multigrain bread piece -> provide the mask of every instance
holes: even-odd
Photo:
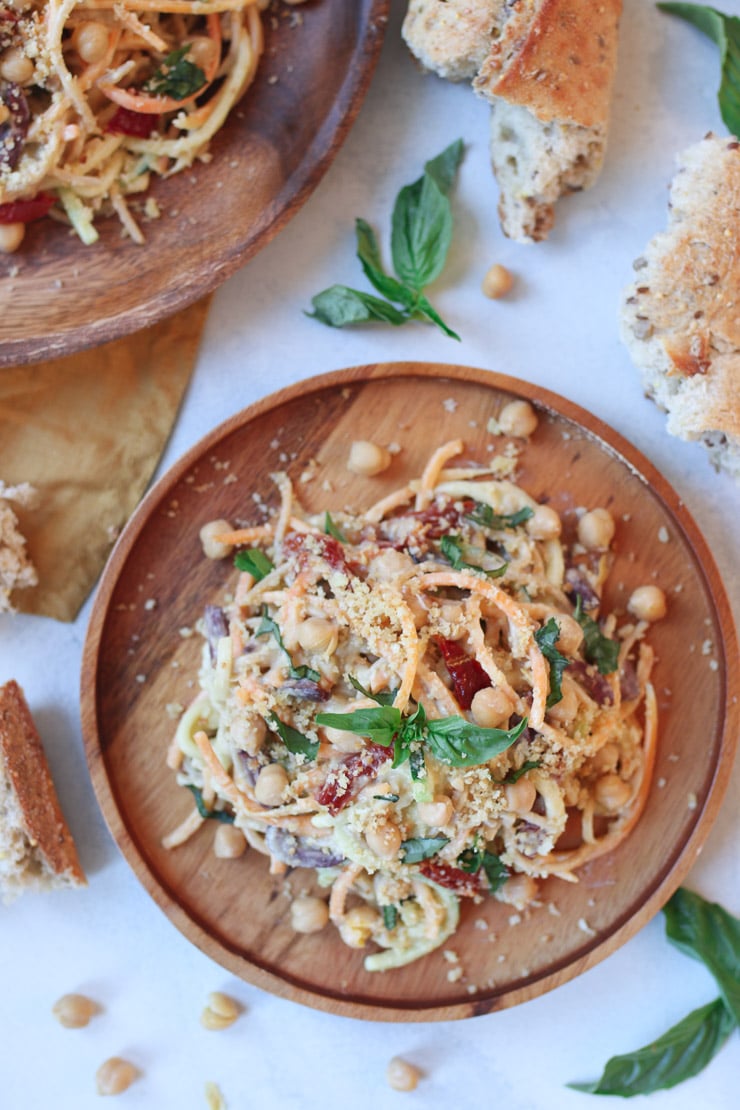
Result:
[[[0,479],[0,613],[13,611],[11,593],[15,590],[35,586],[38,580],[36,571],[28,557],[26,550],[26,542],[18,527],[18,518],[10,503],[14,503],[25,507],[31,507],[34,503],[36,491],[27,483],[9,487]]]
[[[600,173],[606,148],[610,104],[617,57],[618,31],[622,0],[517,0],[504,4],[492,46],[473,83],[475,90],[492,103],[490,147],[493,168],[500,188],[499,216],[506,236],[526,243],[545,239],[554,222],[554,204],[561,195],[591,187]]]
[[[7,904],[27,889],[47,890],[87,884],[73,840],[61,811],[43,748],[22,690],[14,680],[0,687],[0,894]]]
[[[496,23],[506,0],[410,0],[407,12],[402,28],[402,35],[410,50],[424,68],[450,81],[473,80],[489,52]]]
[[[704,443],[714,464],[740,481],[740,141],[720,138],[711,134],[679,155],[679,169],[671,185],[669,227],[650,241],[643,256],[635,262],[636,280],[623,291],[620,335],[641,372],[647,394],[668,413],[667,430],[680,438]]]

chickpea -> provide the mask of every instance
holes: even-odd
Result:
[[[481,288],[484,295],[491,299],[498,299],[506,295],[511,289],[514,283],[514,277],[508,269],[499,264],[494,264],[487,272],[483,279]]]
[[[349,470],[356,474],[367,477],[372,477],[386,470],[391,464],[392,456],[386,449],[368,441],[354,441],[351,446],[347,466]]]
[[[267,806],[276,806],[281,804],[284,792],[288,784],[288,775],[280,763],[272,763],[262,768],[258,775],[254,790],[256,800],[261,804]]]
[[[594,785],[594,795],[597,805],[603,810],[610,814],[618,811],[626,805],[632,793],[630,785],[614,773],[608,773],[601,776]]]
[[[15,223],[0,224],[0,253],[10,254],[16,251],[21,244],[25,236],[26,225],[20,221]]]
[[[112,1057],[105,1061],[99,1068],[96,1074],[96,1079],[98,1095],[106,1096],[117,1095],[127,1090],[140,1074],[137,1068],[129,1062],[119,1057]]]
[[[215,856],[222,859],[232,859],[240,857],[246,852],[247,842],[242,830],[231,824],[219,824],[215,834],[213,848]]]
[[[383,551],[371,560],[368,569],[369,576],[376,581],[391,581],[408,574],[414,569],[413,561],[406,553],[390,548]]]
[[[52,1013],[60,1024],[66,1028],[81,1028],[87,1026],[92,1017],[99,1013],[99,1007],[94,1001],[83,995],[73,993],[62,996],[53,1006]]]
[[[590,762],[591,769],[597,773],[602,773],[608,771],[614,771],[618,764],[620,756],[620,751],[618,746],[611,742],[607,742],[597,751]]]
[[[396,857],[401,846],[402,838],[399,828],[390,821],[386,821],[376,826],[370,827],[365,831],[365,840],[368,847],[375,855],[384,860],[390,860]]]
[[[386,1074],[387,1083],[393,1090],[405,1092],[415,1090],[420,1078],[420,1072],[416,1067],[399,1057],[393,1057],[387,1065]]]
[[[231,729],[232,735],[242,749],[250,756],[256,756],[264,745],[267,733],[267,726],[265,720],[256,712],[233,718]]]
[[[606,508],[597,508],[586,513],[579,519],[577,531],[579,541],[588,549],[604,549],[608,548],[615,534],[615,524],[611,514]]]
[[[515,874],[510,877],[496,893],[497,899],[507,904],[512,905],[518,910],[522,910],[533,901],[538,892],[538,884],[535,878],[526,874]]]
[[[291,924],[294,931],[303,934],[311,934],[322,930],[329,921],[329,911],[327,903],[318,897],[303,895],[294,899],[291,905]]]
[[[378,913],[368,904],[362,904],[351,908],[340,923],[338,928],[341,937],[345,944],[352,948],[363,948],[371,937],[374,930],[379,924],[380,920]]]
[[[216,540],[216,536],[232,532],[232,525],[226,519],[217,519],[207,523],[200,529],[199,536],[202,546],[204,555],[208,558],[216,560],[227,557],[233,550],[233,545]]]
[[[554,616],[560,632],[555,647],[562,653],[569,656],[575,655],[582,643],[584,636],[584,631],[578,622],[571,616],[559,613]]]
[[[525,526],[528,533],[534,540],[547,540],[556,538],[562,533],[562,524],[559,514],[553,509],[546,505],[538,505],[534,510],[532,515],[526,522]]]
[[[34,66],[32,61],[23,51],[20,47],[12,47],[5,51],[0,60],[0,76],[6,81],[23,86],[30,84],[34,76]]]
[[[427,825],[438,828],[448,825],[452,819],[454,812],[454,807],[451,799],[446,795],[435,795],[431,802],[423,802],[418,805],[418,815],[420,820]]]
[[[666,617],[667,609],[665,593],[660,587],[653,585],[645,585],[635,589],[629,599],[627,607],[629,612],[633,614],[638,620],[650,622],[658,621]]]
[[[578,710],[578,700],[576,692],[572,685],[563,684],[562,689],[562,699],[547,710],[548,717],[560,725],[565,726],[571,723],[574,719]]]
[[[314,652],[330,655],[335,651],[338,643],[338,630],[334,624],[322,618],[314,617],[302,621],[297,628],[297,638],[300,645],[305,651]]]
[[[514,400],[503,406],[498,418],[498,422],[504,434],[519,438],[526,438],[533,434],[538,424],[538,417],[531,404],[524,400]]]
[[[230,1026],[238,1019],[242,1009],[237,1001],[221,992],[211,992],[208,996],[207,1004],[202,1011],[200,1020],[203,1027],[210,1030],[221,1030]]]
[[[523,814],[531,811],[537,796],[537,791],[534,784],[524,775],[514,783],[506,783],[504,790],[507,808],[513,812]]]
[[[189,48],[186,55],[187,60],[198,66],[206,73],[217,65],[220,55],[220,49],[218,43],[206,35],[197,35],[185,41]]]
[[[338,751],[346,753],[355,753],[361,751],[365,746],[365,742],[364,738],[354,733],[330,727],[331,726],[323,726],[322,731],[324,736],[332,745]]]
[[[104,24],[93,20],[89,20],[79,24],[72,36],[72,44],[83,61],[89,64],[93,64],[102,60],[108,51],[110,39],[109,29]]]
[[[486,687],[476,692],[471,702],[471,713],[476,724],[481,727],[490,728],[498,727],[507,722],[514,709],[514,702],[509,693],[498,687]]]

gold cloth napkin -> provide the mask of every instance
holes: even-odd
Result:
[[[29,482],[39,491],[35,509],[14,508],[39,578],[39,586],[14,592],[13,603],[21,611],[72,621],[96,581],[115,538],[142,497],[168,439],[193,368],[210,297],[190,308],[137,334],[82,353],[51,361],[0,371],[0,478],[9,485]]]

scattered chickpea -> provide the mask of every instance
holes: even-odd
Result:
[[[454,806],[452,800],[446,795],[435,795],[431,802],[423,802],[418,805],[418,816],[423,823],[432,827],[440,828],[449,824],[454,814]]]
[[[239,747],[251,756],[256,756],[263,746],[267,735],[267,727],[264,719],[259,713],[250,713],[239,716],[232,724],[231,735],[238,741]]]
[[[497,687],[487,687],[476,692],[472,700],[470,709],[475,723],[484,728],[493,728],[498,727],[508,720],[514,710],[514,704],[510,695],[502,689]]]
[[[410,557],[404,552],[398,551],[392,548],[388,548],[380,553],[371,560],[368,569],[369,576],[375,581],[391,581],[414,570],[414,564]]]
[[[366,477],[372,477],[382,472],[388,468],[392,460],[392,456],[386,449],[368,441],[354,441],[351,446],[347,464],[347,468],[354,473]]]
[[[303,934],[311,934],[322,930],[327,924],[329,920],[329,911],[327,903],[323,900],[314,896],[302,895],[294,899],[291,905],[291,924],[294,931]]]
[[[590,762],[592,770],[597,773],[601,772],[612,771],[617,767],[620,757],[620,751],[618,746],[611,742],[607,742],[595,753]]]
[[[190,48],[187,53],[187,59],[206,72],[217,62],[219,54],[219,48],[215,40],[205,35],[195,35],[186,41]]]
[[[338,628],[331,622],[318,616],[301,621],[297,629],[297,638],[300,645],[305,651],[321,653],[327,655],[332,655],[338,645]]]
[[[526,874],[513,874],[496,893],[497,899],[507,904],[512,905],[518,910],[522,910],[533,901],[537,894],[539,887],[536,879]]]
[[[538,426],[538,417],[532,405],[527,400],[515,400],[505,404],[499,415],[498,420],[499,425],[504,434],[520,438],[526,438],[532,435]]]
[[[129,1062],[119,1057],[111,1057],[100,1066],[96,1074],[97,1091],[99,1095],[110,1096],[122,1093],[130,1087],[140,1074],[137,1068]]]
[[[81,994],[71,993],[60,997],[52,1008],[52,1013],[60,1024],[66,1028],[81,1028],[88,1025],[92,1017],[99,1013],[99,1006],[91,999]]]
[[[22,86],[28,85],[34,77],[34,65],[32,61],[20,47],[12,47],[6,50],[0,59],[0,76],[6,81]]]
[[[633,614],[638,620],[653,622],[663,619],[666,615],[667,609],[665,593],[660,587],[653,585],[645,585],[635,589],[629,599],[627,607],[629,612]]]
[[[537,791],[534,784],[525,776],[520,778],[514,783],[506,784],[504,790],[507,808],[513,812],[523,814],[531,811],[537,796]]]
[[[343,942],[352,948],[363,948],[371,937],[374,930],[379,924],[380,918],[376,910],[368,904],[363,904],[351,908],[340,923],[338,929]]]
[[[365,840],[369,849],[381,859],[390,860],[396,857],[401,846],[402,838],[399,828],[391,821],[386,821],[376,827],[369,827],[365,833]]]
[[[199,536],[205,557],[216,560],[227,557],[233,551],[233,545],[224,543],[216,539],[217,536],[231,532],[233,527],[226,519],[218,519],[206,523],[200,530]]]
[[[241,1007],[233,998],[220,992],[213,992],[208,995],[207,1004],[201,1014],[201,1023],[207,1030],[222,1030],[234,1024],[241,1012]]]
[[[365,746],[365,742],[364,738],[354,733],[330,727],[331,726],[323,726],[321,730],[325,738],[337,751],[345,753],[355,753],[361,751]]]
[[[584,632],[577,620],[566,614],[559,613],[554,616],[560,632],[555,647],[562,653],[572,657],[578,650],[583,642]]]
[[[484,295],[491,299],[498,299],[506,295],[512,289],[514,282],[514,277],[510,271],[502,265],[498,264],[494,264],[487,272],[483,279],[481,288]]]
[[[218,824],[214,837],[213,848],[215,856],[222,859],[232,859],[241,857],[245,853],[247,846],[247,842],[243,832],[233,824]]]
[[[254,789],[255,798],[261,804],[267,806],[276,806],[281,804],[284,791],[288,784],[288,774],[280,763],[272,763],[265,766],[260,770]]]
[[[578,698],[572,685],[563,685],[562,690],[562,697],[560,701],[556,703],[547,710],[548,717],[560,725],[567,725],[571,723],[575,717],[578,709]]]
[[[92,64],[102,61],[108,51],[110,39],[109,29],[103,23],[92,20],[86,20],[78,25],[73,34],[72,41],[75,48],[84,62]]]
[[[608,548],[615,534],[615,523],[610,512],[604,508],[597,508],[586,513],[579,518],[577,531],[579,540],[584,547],[595,550]]]
[[[415,1090],[422,1075],[418,1068],[399,1057],[393,1057],[387,1065],[386,1074],[387,1083],[393,1090],[405,1092]]]
[[[597,805],[608,813],[614,813],[621,809],[629,800],[631,793],[631,786],[615,773],[608,773],[601,776],[594,785],[594,797]]]
[[[553,509],[546,505],[538,505],[534,510],[532,515],[525,523],[526,532],[535,540],[547,540],[556,538],[562,533],[562,524],[559,514]]]
[[[0,224],[0,253],[4,253],[9,254],[14,252],[20,247],[25,235],[26,225],[20,221],[15,223]]]

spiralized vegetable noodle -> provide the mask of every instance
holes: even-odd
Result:
[[[0,10],[0,221],[25,223],[48,211],[69,221],[85,244],[97,240],[96,216],[116,212],[128,235],[139,244],[145,240],[129,199],[147,191],[153,175],[168,176],[190,167],[196,159],[207,160],[210,142],[254,78],[264,43],[260,13],[266,0],[13,0]],[[156,215],[156,206],[149,204],[149,215]]]
[[[353,948],[371,948],[364,965],[370,972],[402,966],[442,945],[458,926],[461,900],[491,896],[522,910],[536,898],[541,881],[551,876],[576,883],[578,867],[620,844],[638,821],[648,795],[657,741],[656,701],[650,679],[653,655],[643,636],[648,625],[600,613],[601,593],[614,556],[557,539],[537,540],[533,521],[537,503],[511,479],[515,461],[502,455],[484,466],[449,467],[465,446],[457,440],[436,450],[421,477],[362,513],[305,513],[286,474],[275,475],[282,503],[268,524],[219,533],[217,541],[237,547],[238,578],[227,582],[232,600],[206,609],[200,690],[178,724],[167,758],[180,783],[194,791],[198,807],[166,841],[175,848],[211,817],[234,821],[278,876],[293,867],[310,867],[330,890],[329,915],[344,941]]]

